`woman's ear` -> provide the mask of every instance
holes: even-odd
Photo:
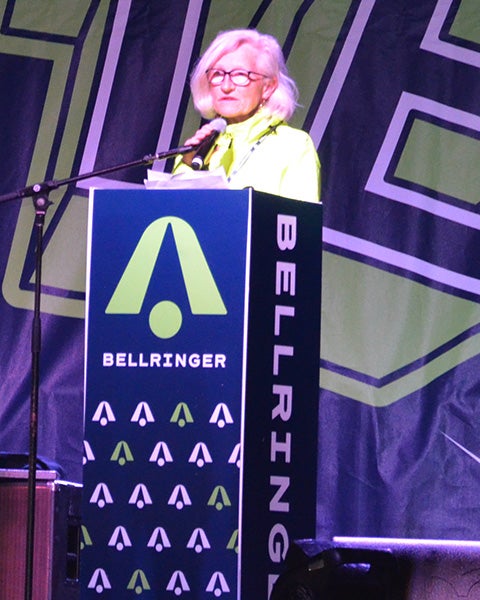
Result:
[[[263,102],[267,102],[271,95],[274,93],[278,86],[278,82],[277,78],[272,78],[270,79],[266,79],[263,88],[262,98]]]

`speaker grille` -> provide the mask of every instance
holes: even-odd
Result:
[[[32,592],[33,600],[76,600],[79,596],[79,576],[80,486],[55,480],[56,472],[39,472],[36,484],[33,578]],[[25,587],[26,551],[28,499],[28,473],[0,472],[0,599],[23,600]]]

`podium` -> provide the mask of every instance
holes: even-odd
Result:
[[[321,274],[322,205],[280,198],[248,190],[94,190],[90,197],[87,289],[84,475],[81,575],[81,598],[220,598],[268,598],[291,540],[315,535],[317,436]]]

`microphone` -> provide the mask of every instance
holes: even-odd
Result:
[[[225,131],[227,124],[224,118],[216,118],[209,123],[214,129],[207,137],[203,139],[196,149],[195,157],[192,160],[191,167],[195,170],[199,170],[203,168],[206,156],[213,146],[218,136]]]

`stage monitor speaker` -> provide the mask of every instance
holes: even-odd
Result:
[[[56,471],[36,471],[36,482],[34,553],[32,588],[33,600],[77,600],[80,596],[79,567],[81,485],[59,480]],[[0,469],[0,600],[23,600],[25,593],[26,548],[28,507],[28,472],[20,469]]]
[[[454,600],[461,598],[472,600],[480,600],[480,543],[467,541],[409,540],[381,538],[334,538],[334,541],[308,540],[296,540],[289,548],[282,573],[274,585],[270,600]]]

